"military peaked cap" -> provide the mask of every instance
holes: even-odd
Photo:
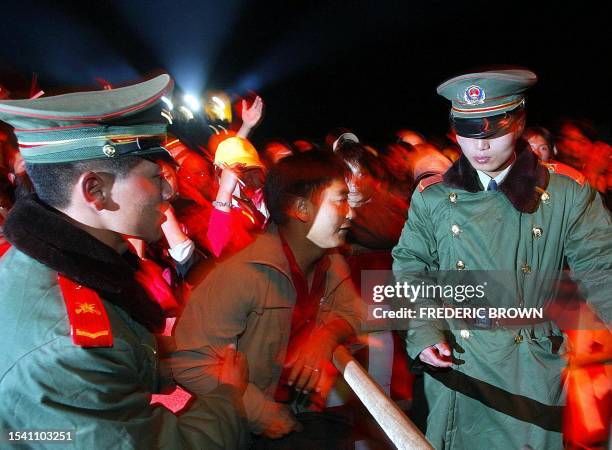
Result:
[[[13,127],[23,159],[29,163],[61,163],[106,158],[115,158],[128,155],[142,156],[166,152],[163,147],[168,122],[161,114],[163,103],[160,98],[171,93],[173,82],[166,73],[144,82],[116,89],[73,93],[34,99],[0,101],[0,119]]]

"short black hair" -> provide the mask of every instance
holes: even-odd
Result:
[[[347,173],[347,169],[342,160],[332,153],[320,150],[319,149],[286,157],[281,160],[269,170],[264,187],[264,198],[272,221],[278,225],[285,225],[289,219],[287,213],[290,206],[297,196],[311,199],[335,180],[345,180]]]
[[[386,181],[389,179],[389,174],[380,159],[369,151],[365,146],[360,143],[350,142],[351,141],[343,143],[337,150],[336,153],[345,163],[358,165],[367,171],[377,180]]]
[[[545,140],[551,151],[552,151],[554,144],[554,138],[551,132],[547,129],[543,127],[537,126],[532,126],[527,128],[524,132],[523,136],[526,140],[534,136],[541,136]]]
[[[45,164],[37,164],[25,163],[26,171],[33,183],[36,194],[43,202],[52,207],[60,209],[69,206],[73,188],[82,174],[89,171],[98,172],[105,172],[120,178],[125,176],[144,159],[134,156],[127,156],[115,159],[107,158],[63,163]]]

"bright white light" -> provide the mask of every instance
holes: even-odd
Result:
[[[189,120],[190,120],[194,118],[194,114],[193,113],[190,109],[183,105],[179,105],[178,110]]]
[[[172,101],[168,98],[164,96],[161,97],[162,102],[164,102],[168,108],[168,110],[172,111],[173,109],[173,105]]]
[[[225,107],[225,103],[219,97],[215,96],[214,95],[211,99],[219,108],[224,109]]]
[[[200,109],[200,102],[197,98],[197,97],[191,94],[185,94],[183,98],[183,99],[186,104],[192,111],[196,111]]]

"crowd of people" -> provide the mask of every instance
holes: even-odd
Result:
[[[197,123],[169,109],[171,80],[165,75],[131,87],[36,99],[0,101],[0,119],[8,123],[0,131],[0,306],[6,325],[0,333],[0,423],[5,430],[47,429],[75,431],[78,448],[343,448],[356,440],[354,411],[327,403],[340,378],[331,361],[338,344],[367,350],[369,334],[361,329],[369,302],[359,292],[363,270],[393,270],[398,281],[408,272],[459,270],[515,270],[525,275],[537,270],[576,269],[600,320],[609,324],[609,301],[601,291],[611,264],[612,149],[585,120],[563,119],[551,130],[528,123],[523,92],[536,81],[528,71],[501,71],[458,77],[440,86],[439,93],[451,101],[451,128],[443,142],[410,129],[397,130],[394,141],[376,147],[360,140],[358,130],[335,128],[319,141],[271,139],[257,149],[249,138],[263,117],[263,99],[238,101],[240,124]],[[477,324],[478,330],[452,330],[436,323],[413,321],[406,332],[393,332],[389,346],[379,350],[395,359],[386,379],[393,400],[412,400],[410,412],[436,448],[486,448],[484,434],[499,431],[504,441],[495,448],[558,448],[561,443],[560,419],[544,420],[541,415],[562,416],[561,372],[567,361],[544,344],[564,335],[555,325],[526,323],[514,331]],[[528,401],[510,400],[507,407],[496,407],[496,390]],[[541,294],[523,277],[525,302]],[[510,337],[514,350],[524,339],[530,350],[506,351]],[[188,392],[193,402],[179,402],[178,392]],[[610,351],[608,336],[600,353]],[[601,417],[611,417],[608,405]],[[526,387],[525,379],[540,380]]]

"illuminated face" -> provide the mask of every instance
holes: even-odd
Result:
[[[155,163],[144,159],[124,177],[116,177],[111,184],[109,201],[112,206],[103,212],[106,228],[130,237],[137,237],[149,242],[153,242],[161,238],[161,230],[160,226],[165,219],[163,211],[167,206],[167,201],[173,194],[172,189],[164,177],[160,167]]]
[[[521,130],[515,128],[514,131],[510,131],[502,136],[482,139],[468,138],[457,135],[457,141],[462,151],[474,169],[482,171],[493,177],[500,173],[509,164],[514,153],[516,142],[520,135]]]
[[[545,162],[549,161],[551,158],[551,150],[546,140],[542,136],[538,135],[531,135],[527,140],[529,144],[532,151],[537,155],[539,159]]]
[[[314,216],[311,222],[307,238],[320,248],[326,249],[330,248],[334,248],[344,244],[350,226],[350,222],[353,216],[353,212],[348,202],[348,191],[346,183],[342,180],[335,180],[319,193],[317,204],[313,204],[314,208]]]

